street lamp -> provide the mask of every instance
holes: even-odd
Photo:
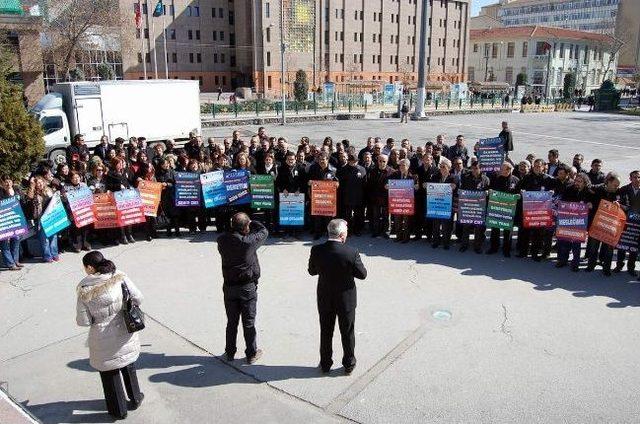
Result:
[[[282,120],[281,125],[286,125],[286,110],[285,87],[285,51],[286,47],[284,37],[284,11],[283,0],[280,0],[280,39],[281,61],[281,91],[282,113]]]

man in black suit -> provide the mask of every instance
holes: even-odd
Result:
[[[249,364],[255,363],[262,355],[262,350],[257,349],[255,323],[257,300],[257,287],[260,274],[260,267],[256,252],[268,237],[268,231],[262,224],[256,221],[251,221],[247,214],[239,212],[232,217],[231,230],[217,238],[218,249],[222,259],[222,270],[224,282],[223,288],[225,308],[228,320],[226,330],[226,342],[225,353],[228,361],[232,361],[236,352],[236,340],[238,323],[241,316],[246,348],[246,359]]]
[[[348,230],[346,221],[339,219],[331,220],[327,227],[329,238],[326,243],[318,245],[312,247],[308,267],[309,274],[313,276],[318,275],[317,300],[321,331],[320,354],[321,358],[320,365],[324,373],[329,373],[332,363],[332,342],[335,323],[337,317],[341,335],[343,350],[343,358],[342,362],[346,374],[350,375],[356,365],[355,351],[355,335],[354,330],[357,295],[354,278],[365,279],[367,275],[367,271],[362,262],[358,251],[346,245]]]

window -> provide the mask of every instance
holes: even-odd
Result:
[[[172,61],[173,63],[177,63],[177,53],[172,53]]]
[[[544,84],[544,72],[541,70],[534,70],[533,75],[533,84],[536,85],[540,85]]]
[[[61,116],[46,116],[41,121],[41,125],[43,129],[45,134],[50,134],[59,130],[63,128],[63,120]]]
[[[145,59],[146,63],[151,63],[151,57],[149,52],[148,51],[145,55]]]
[[[271,66],[271,52],[267,52],[266,56],[267,66]]]
[[[484,48],[484,58],[489,57],[490,52],[490,48],[492,46],[488,43],[485,43]]]
[[[523,42],[522,58],[523,57],[528,57],[528,42]]]
[[[357,42],[358,34],[359,33],[354,33],[354,42]]]
[[[267,81],[267,85],[270,90],[272,87],[272,76],[268,76]]]
[[[340,63],[344,63],[344,54],[341,53],[340,56]]]
[[[507,45],[507,58],[514,58],[515,54],[515,43],[513,42],[508,42]]]
[[[191,16],[193,15],[193,11],[192,6],[187,6],[186,11],[186,15],[190,17]]]
[[[588,46],[585,46],[585,53],[583,58],[583,62],[584,64],[588,64],[589,53],[589,49]]]
[[[142,13],[146,15],[147,13],[148,15],[148,8],[147,3],[143,3],[142,8]]]
[[[201,76],[198,77],[199,83],[199,85],[202,86],[203,84],[203,77]]]
[[[473,47],[473,52],[476,53],[478,52],[478,44],[474,44]]]
[[[573,48],[573,44],[570,44],[569,47],[569,59],[573,59],[573,52],[574,52]]]
[[[235,16],[233,11],[229,11],[228,18],[229,25],[235,25]]]
[[[193,32],[192,30],[188,30],[188,39],[191,40],[193,39]]]
[[[224,31],[220,31],[220,41],[224,41],[225,37],[224,36]]]
[[[196,17],[199,17],[200,15],[200,10],[199,6],[194,6],[194,15],[192,16]]]
[[[218,8],[218,14],[219,18],[224,18],[224,15],[223,8]]]
[[[137,53],[138,63],[142,63],[142,53]]]
[[[194,55],[193,53],[189,53],[189,59],[190,63],[194,63]]]
[[[217,41],[217,31],[213,31],[212,36],[213,41]]]
[[[197,63],[201,63],[202,62],[202,58],[201,53],[197,53],[196,55],[196,59]]]
[[[236,44],[235,37],[235,33],[230,33],[229,36],[229,42],[231,46],[235,46]]]
[[[169,32],[169,38],[173,40],[177,39],[176,38],[176,30],[174,29],[170,29]]]
[[[236,65],[236,56],[230,56],[230,66],[235,67]]]
[[[373,42],[376,43],[377,41],[376,39],[377,35],[378,34],[372,34]]]
[[[266,30],[266,41],[269,42],[271,41],[271,28],[268,27]]]
[[[513,67],[506,67],[505,76],[505,82],[512,84],[513,82]]]
[[[564,43],[561,43],[560,46],[559,58],[564,58],[565,56],[565,47]]]
[[[171,16],[175,16],[175,7],[172,3],[169,7],[170,13]]]
[[[536,45],[536,55],[545,55],[545,52],[547,44],[546,42],[537,42]]]
[[[497,58],[498,56],[498,45],[497,43],[493,43],[492,46],[492,58]]]
[[[375,64],[376,62],[376,55],[373,55],[372,58],[372,63]],[[141,63],[141,59],[140,57],[140,61]]]
[[[216,53],[214,53],[213,58],[214,63],[218,63],[218,54]]]
[[[216,18],[216,8],[212,8],[212,18]]]
[[[267,2],[265,4],[265,17],[268,18],[270,17],[270,4],[271,3]]]
[[[225,61],[225,55],[223,52],[220,56],[220,60],[222,64],[223,63],[224,65]]]
[[[196,38],[196,40],[200,40],[201,39],[200,30],[196,30],[195,34]]]
[[[144,30],[144,38],[147,39],[149,38],[149,30],[150,29],[146,28]]]

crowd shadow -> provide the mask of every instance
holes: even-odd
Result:
[[[79,423],[113,423],[117,421],[106,412],[106,405],[104,399],[96,399],[92,400],[63,401],[40,404],[30,405],[28,400],[22,404],[44,424]]]
[[[640,307],[640,284],[625,272],[608,277],[603,276],[602,272],[598,269],[588,274],[582,270],[578,273],[571,272],[569,268],[556,269],[552,261],[535,262],[530,259],[518,258],[514,255],[510,258],[505,258],[499,253],[492,255],[474,253],[471,249],[463,253],[458,252],[458,245],[452,243],[451,249],[447,251],[440,248],[434,249],[424,240],[403,245],[394,244],[389,247],[389,241],[383,242],[352,237],[349,242],[367,256],[379,256],[402,260],[413,259],[419,264],[427,264],[440,265],[459,270],[463,276],[486,276],[498,281],[519,280],[532,285],[534,290],[545,291],[559,289],[571,292],[576,298],[599,297],[606,297],[614,300],[606,305],[611,308]],[[425,280],[430,277],[422,276]]]

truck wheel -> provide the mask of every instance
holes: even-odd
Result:
[[[66,163],[66,150],[64,149],[53,149],[49,154],[48,158],[54,162],[57,165]]]

